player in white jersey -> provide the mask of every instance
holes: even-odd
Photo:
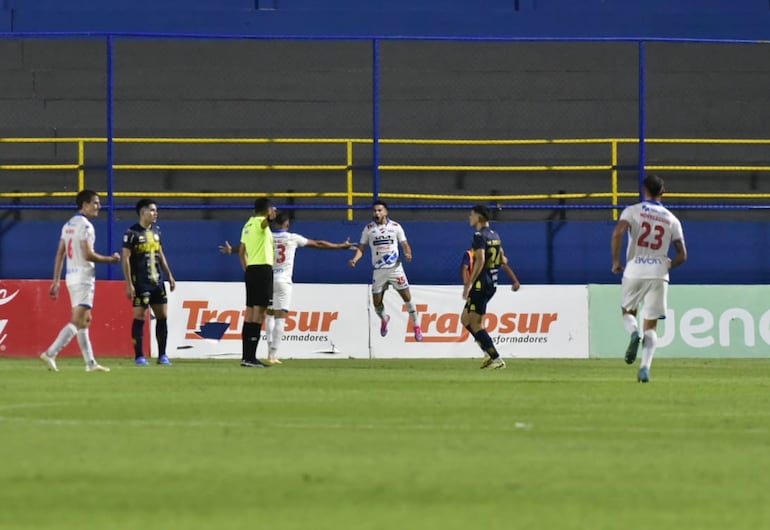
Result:
[[[301,235],[289,231],[290,218],[286,212],[281,212],[276,217],[273,232],[273,242],[275,246],[275,262],[273,266],[273,304],[267,308],[267,361],[271,364],[280,364],[278,357],[278,349],[283,338],[283,330],[289,310],[293,283],[292,278],[294,274],[294,255],[299,247],[307,247],[331,250],[344,250],[356,246],[348,240],[343,243],[331,243],[322,239],[309,239]]]
[[[644,179],[643,190],[645,200],[624,209],[613,232],[611,244],[613,273],[623,273],[622,284],[622,311],[624,326],[631,337],[625,356],[626,363],[631,364],[635,361],[640,341],[642,342],[642,360],[636,379],[641,382],[648,382],[650,368],[657,344],[657,320],[666,318],[669,270],[682,264],[688,259],[681,222],[660,202],[664,189],[663,179],[655,175],[649,175]],[[625,268],[621,262],[621,248],[623,237],[627,232],[628,238]],[[643,339],[639,335],[637,320],[637,310],[642,305]],[[672,260],[668,256],[672,244],[676,252]]]
[[[91,190],[81,190],[75,199],[79,212],[63,226],[57,250],[54,267],[53,281],[49,293],[54,300],[58,298],[60,291],[60,281],[66,255],[66,283],[72,307],[71,321],[61,329],[57,337],[48,349],[39,356],[51,371],[58,371],[55,359],[59,352],[76,336],[86,364],[86,372],[109,371],[109,369],[98,364],[95,360],[88,330],[91,322],[91,311],[93,306],[95,287],[95,263],[119,263],[120,257],[117,252],[108,257],[94,252],[95,232],[90,219],[97,216],[101,208],[100,199],[97,193]]]
[[[407,240],[402,226],[398,223],[389,219],[387,204],[383,201],[378,200],[373,203],[373,222],[367,224],[363,230],[358,247],[354,256],[349,262],[350,267],[355,267],[356,263],[361,259],[367,246],[371,249],[373,270],[372,291],[372,302],[376,313],[381,320],[380,332],[383,337],[387,335],[390,316],[386,314],[383,302],[383,295],[388,286],[392,284],[403,300],[413,324],[415,341],[422,341],[422,334],[415,305],[412,301],[408,281],[401,262],[399,251],[399,244],[403,249],[404,257],[407,262],[412,262],[412,250]]]
[[[280,345],[282,341],[285,319],[288,314],[292,296],[294,259],[297,248],[303,247],[334,250],[355,249],[355,245],[348,240],[343,243],[332,243],[328,241],[309,239],[297,233],[289,232],[290,220],[288,213],[281,212],[276,215],[272,230],[274,245],[273,284],[273,294],[272,303],[267,309],[266,331],[268,346],[268,363],[273,364],[282,364],[277,356]],[[237,253],[237,247],[233,247],[226,241],[224,246],[218,247],[223,254]]]

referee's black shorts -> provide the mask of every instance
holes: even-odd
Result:
[[[272,266],[268,265],[249,265],[245,272],[246,298],[246,307],[253,307],[258,306],[266,308],[271,305],[273,296],[273,275]]]

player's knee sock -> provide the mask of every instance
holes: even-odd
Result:
[[[77,337],[78,343],[82,353],[84,359],[87,365],[95,362],[92,345],[90,339],[89,332],[88,328],[77,329]]]
[[[134,319],[132,325],[132,341],[134,349],[135,358],[143,357],[143,340],[144,324],[144,320],[138,319]]]
[[[486,330],[482,328],[475,335],[478,342],[482,350],[486,352],[491,358],[495,359],[499,357],[499,353],[497,351],[491,338]]]
[[[156,321],[156,333],[155,333],[158,346],[158,355],[162,356],[166,355],[166,351],[168,332],[167,319],[163,318],[157,318]]]
[[[269,345],[271,342],[272,344],[275,327],[276,318],[272,315],[268,315],[266,322],[266,339]]]
[[[476,333],[475,333],[470,325],[466,325],[465,327],[477,343],[478,341],[478,339],[476,337]]]
[[[49,357],[55,357],[72,339],[77,334],[77,329],[75,325],[71,323],[67,323],[60,331],[53,343],[49,347],[46,352]]]
[[[250,344],[249,352],[252,359],[256,359],[256,354],[259,342],[261,338],[262,328],[263,322],[255,322],[253,325],[253,337]]]
[[[242,330],[242,360],[251,361],[256,360],[256,351],[259,339],[259,335],[261,331],[261,323],[251,322],[244,322]]]
[[[271,353],[276,353],[278,350],[282,341],[283,334],[285,323],[285,318],[276,318],[274,325],[272,341],[270,345],[270,349]]]
[[[641,368],[650,368],[656,348],[658,337],[655,330],[648,330],[644,332],[642,344],[642,355]]]
[[[385,311],[384,304],[379,304],[381,305],[376,305],[374,306],[375,312],[379,317],[381,320],[385,320],[386,316]]]
[[[633,332],[638,332],[638,326],[636,318],[634,315],[627,313],[623,315],[623,323],[624,327],[630,336]]]
[[[415,304],[410,300],[409,302],[405,302],[405,305],[407,309],[409,315],[414,325],[417,326],[418,324],[418,314],[416,310]]]

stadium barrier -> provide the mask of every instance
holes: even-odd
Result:
[[[44,351],[55,339],[59,331],[71,318],[71,307],[63,280],[60,295],[55,301],[49,297],[50,280],[0,280],[0,356],[35,356]],[[97,281],[93,313],[93,320],[89,333],[96,357],[132,355],[131,329],[133,314],[131,303],[126,299],[124,281]],[[73,339],[60,355],[81,357],[77,341]]]
[[[391,321],[386,338],[379,335],[379,320],[372,310],[368,284],[294,284],[293,309],[288,315],[280,355],[285,358],[311,359],[372,358],[479,358],[480,351],[459,322],[463,303],[460,286],[411,286],[413,297],[419,311],[424,340],[420,344],[414,340],[412,324],[400,298],[393,292],[383,298]],[[620,287],[616,285],[524,285],[517,293],[502,284],[489,306],[484,323],[501,354],[507,358],[621,358],[628,339],[619,316]],[[660,323],[657,358],[766,358],[770,339],[770,310],[767,305],[770,286],[698,285],[677,285],[670,287],[668,317]],[[169,297],[169,329],[168,352],[172,358],[240,358],[244,289],[240,282],[179,282]],[[70,309],[66,294],[55,301],[48,296],[49,280],[4,280],[0,282],[0,356],[36,356],[52,342],[59,328],[69,319]],[[133,314],[121,281],[98,281],[91,336],[97,357],[132,356],[130,330]],[[144,336],[154,357],[158,354],[151,323]],[[75,340],[61,354],[68,356],[80,356]],[[266,357],[266,340],[261,340],[257,355]]]
[[[289,312],[280,353],[283,357],[306,358],[450,358],[477,357],[481,354],[459,320],[464,302],[460,286],[411,286],[412,298],[418,310],[424,338],[420,344],[414,340],[412,324],[399,296],[393,292],[384,297],[386,311],[391,317],[388,336],[380,337],[379,319],[370,307],[370,286],[361,284],[294,284],[292,305],[295,309]],[[585,286],[539,286],[530,286],[515,293],[507,286],[501,286],[489,306],[485,322],[501,353],[507,357],[547,358],[588,356],[587,299]],[[188,358],[211,357],[240,358],[241,344],[240,335],[244,289],[241,283],[178,282],[176,290],[169,297],[169,314],[178,316],[169,318],[169,355]],[[210,322],[228,323],[225,329],[214,329],[208,339],[201,337],[207,334],[203,327]],[[258,355],[266,357],[266,341],[261,340]]]

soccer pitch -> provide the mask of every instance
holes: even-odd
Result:
[[[507,370],[480,371],[477,360],[294,360],[266,370],[240,368],[235,361],[176,361],[172,367],[137,368],[127,359],[102,359],[112,373],[84,373],[81,359],[60,359],[60,373],[47,372],[38,360],[1,358],[0,363],[0,528],[5,529],[337,529],[757,529],[770,527],[770,360],[655,360],[650,384],[635,383],[636,369],[618,360],[509,360]]]

